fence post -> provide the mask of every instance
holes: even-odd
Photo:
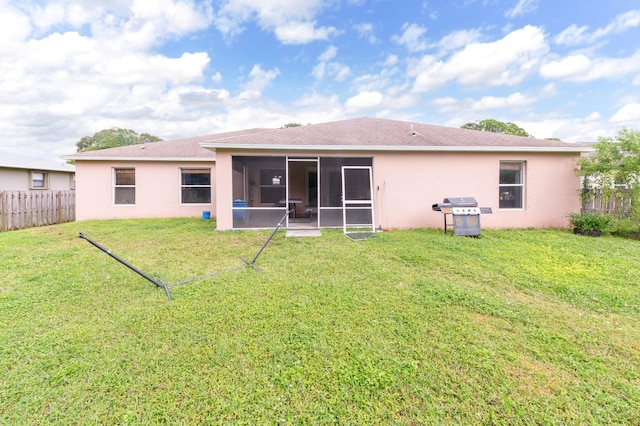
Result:
[[[13,224],[12,228],[21,229],[26,227],[26,194],[20,191],[15,193],[15,196],[17,203],[13,206],[18,205],[16,210],[17,218],[16,223]]]
[[[0,225],[2,231],[8,231],[8,221],[9,215],[7,198],[8,196],[8,192],[3,190],[0,194],[1,199],[0,200],[1,205],[0,207],[2,215]]]
[[[57,208],[57,222],[60,223],[65,222],[67,221],[65,215],[63,215],[63,199],[64,195],[62,191],[58,191],[56,194],[57,200],[56,199],[57,203],[56,202]]]

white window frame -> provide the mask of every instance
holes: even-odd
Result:
[[[525,192],[526,188],[525,186],[526,178],[526,161],[518,160],[501,160],[499,166],[499,176],[504,164],[518,164],[520,167],[520,183],[502,183],[498,182],[499,186],[499,197],[498,204],[500,210],[516,210],[520,211],[525,209],[525,204],[526,196]],[[506,188],[508,187],[520,187],[521,200],[520,201],[520,207],[505,207],[501,206],[502,196],[506,191],[502,191],[502,188]]]
[[[30,171],[30,189],[35,190],[45,190],[49,189],[49,173],[42,171]],[[42,185],[35,185],[36,179],[36,175],[41,175],[43,179],[38,179],[37,182],[42,182]]]
[[[135,171],[136,171],[135,167],[115,167],[112,169],[113,185],[112,184],[113,190],[112,198],[114,206],[136,206],[136,198]],[[127,185],[117,184],[117,170],[133,170],[134,176],[134,185]],[[117,189],[124,189],[126,188],[132,188],[134,191],[134,201],[131,203],[122,202],[118,202],[116,198]]]
[[[180,205],[211,205],[213,196],[212,173],[211,168],[203,167],[186,167],[179,169],[179,188],[180,186],[179,195],[179,199]],[[183,202],[183,190],[186,188],[209,188],[209,202],[191,203]],[[193,171],[197,171],[200,170],[205,170],[209,172],[209,185],[187,185],[183,184],[183,172]]]

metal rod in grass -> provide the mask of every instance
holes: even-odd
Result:
[[[256,271],[260,273],[262,272],[255,266],[255,263],[262,252],[283,224],[287,217],[293,210],[293,209],[287,211],[275,228],[259,250],[251,261],[249,261],[241,256],[240,258],[246,265],[252,267]]]
[[[228,272],[230,272],[242,269],[247,266],[243,265],[239,266],[207,274],[202,275],[195,278],[182,281],[172,284],[167,287],[171,288],[177,286],[183,285],[197,281],[202,280],[209,278]]]
[[[129,263],[120,257],[91,239],[82,233],[79,233],[79,237],[85,240],[95,247],[107,254],[119,262],[138,274],[158,287],[164,289],[169,301],[173,300],[172,299],[168,286],[159,278],[153,278],[148,275],[139,269]]]

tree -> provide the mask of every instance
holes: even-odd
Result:
[[[163,140],[158,137],[147,133],[143,133],[139,135],[134,131],[129,129],[112,128],[99,131],[92,136],[83,136],[76,144],[77,152],[83,152],[123,146],[155,142]]]
[[[614,137],[599,137],[598,142],[594,144],[595,151],[592,155],[581,158],[578,163],[579,167],[578,173],[585,178],[585,190],[583,190],[583,197],[588,197],[590,189],[600,189],[604,202],[620,194],[619,187],[626,188],[631,199],[631,208],[633,212],[640,213],[640,208],[638,204],[640,172],[640,130],[635,130],[624,128]]]
[[[512,135],[528,137],[533,137],[533,136],[514,123],[510,122],[503,122],[493,119],[485,119],[477,122],[464,124],[461,128],[473,130],[507,134]]]
[[[280,128],[287,128],[298,127],[303,126],[299,123],[293,122],[285,124]]]

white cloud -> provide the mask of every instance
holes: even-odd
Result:
[[[343,81],[350,75],[351,71],[349,67],[337,61],[332,61],[337,55],[338,49],[334,46],[329,46],[318,58],[318,62],[312,71],[312,74],[316,80],[322,80],[326,77],[330,77],[339,82]]]
[[[588,29],[588,26],[579,26],[572,24],[555,37],[554,41],[558,44],[565,45],[578,45],[584,43],[592,37],[587,33]]]
[[[460,82],[471,85],[482,83],[492,85],[512,85],[521,82],[534,68],[539,61],[549,50],[542,29],[530,25],[509,34],[502,39],[492,43],[476,43],[469,45],[462,51],[454,55],[449,64],[448,71],[457,76]]]
[[[196,30],[206,28],[210,23],[212,19],[212,11],[206,7],[206,3],[196,3],[192,1],[160,0],[155,0],[152,2],[145,0],[134,0],[131,10],[133,17],[130,22],[132,23],[132,27],[145,30],[150,29],[157,33],[178,36],[188,34]]]
[[[39,155],[65,154],[73,151],[75,141],[102,129],[117,126],[150,132],[163,137],[180,121],[197,121],[201,111],[185,110],[179,95],[190,92],[199,93],[203,90],[195,85],[206,81],[204,77],[210,61],[208,54],[203,52],[186,52],[174,58],[153,52],[158,43],[173,37],[179,37],[206,25],[208,17],[205,10],[191,2],[162,0],[160,11],[151,10],[147,3],[139,1],[130,4],[133,9],[119,8],[116,2],[49,3],[44,7],[34,9],[31,3],[23,3],[24,11],[13,9],[0,0],[0,28],[4,42],[0,44],[0,73],[3,81],[0,85],[0,122],[6,123],[0,135],[14,151],[22,146],[40,146],[41,152],[24,152]],[[212,100],[224,101],[229,94],[223,90],[217,93],[201,92]],[[54,27],[67,29],[51,33],[42,32]],[[106,11],[106,3],[112,8]],[[175,19],[171,14],[181,15]]]
[[[593,38],[597,39],[606,35],[614,33],[622,33],[628,29],[640,26],[640,10],[632,10],[625,13],[616,16],[614,20],[608,25],[604,28],[599,29],[594,32]]]
[[[59,3],[51,3],[43,6],[44,7],[37,6],[32,9],[31,17],[34,27],[35,27],[42,31],[47,31],[54,26],[66,21],[65,16],[66,14],[64,5]]]
[[[84,31],[86,25],[90,28],[92,36],[97,39],[108,40],[113,44],[128,49],[136,47],[141,49],[156,45],[173,37],[179,37],[207,27],[212,22],[213,13],[207,3],[199,3],[192,0],[159,0],[152,2],[144,0],[97,2],[74,2],[59,0],[49,2],[43,6],[27,4],[25,8],[33,25],[40,33],[45,34],[57,27],[65,27],[79,31]]]
[[[367,39],[370,44],[374,44],[378,41],[374,33],[374,27],[372,23],[362,23],[360,24],[355,24],[351,27],[359,34],[360,39],[361,38]]]
[[[342,64],[334,63],[336,64],[330,64],[332,65],[331,69],[332,73],[333,74],[336,81],[341,82],[346,80],[351,73],[351,69],[347,66]]]
[[[503,97],[495,96],[484,96],[479,99],[457,99],[453,97],[443,97],[435,99],[432,103],[440,113],[449,113],[462,110],[473,113],[469,116],[486,116],[490,114],[494,114],[498,110],[507,110],[510,114],[514,114],[536,103],[539,98],[533,95],[526,95],[519,92],[516,92],[508,96]]]
[[[592,43],[608,35],[621,33],[629,29],[640,26],[640,10],[633,10],[617,15],[612,22],[605,27],[598,29],[591,33],[588,32],[589,26],[578,26],[573,24],[559,34],[554,41],[559,44],[571,46]]]
[[[329,96],[325,96],[315,92],[303,96],[297,100],[296,99],[295,105],[301,107],[318,107],[324,105],[330,105],[334,108],[339,107],[339,100],[338,96],[334,94]]]
[[[598,121],[602,119],[602,114],[596,111],[588,115],[585,119],[585,121]]]
[[[391,88],[384,97],[384,101],[385,107],[389,108],[396,112],[415,106],[420,100],[420,96],[416,94],[411,93],[407,94],[402,94],[402,92],[394,93],[396,88]]]
[[[419,92],[429,91],[441,86],[451,80],[456,80],[463,85],[472,86],[491,86],[514,85],[520,83],[530,74],[535,71],[541,59],[548,51],[548,46],[542,29],[530,25],[515,31],[492,43],[472,43],[455,53],[447,60],[439,60],[433,56],[426,56],[410,66],[409,75],[415,77],[414,90]]]
[[[324,0],[224,0],[215,17],[216,27],[224,34],[232,37],[242,32],[246,22],[253,20],[264,30],[273,32],[282,43],[289,44],[304,44],[318,40],[326,40],[340,33],[335,27],[322,27],[316,28],[315,16],[325,5]]]
[[[359,92],[374,91],[382,91],[391,97],[401,96],[407,90],[407,85],[404,78],[398,77],[400,73],[399,60],[396,55],[389,55],[380,65],[381,69],[377,72],[373,72],[356,76],[351,82],[352,87]]]
[[[230,93],[226,90],[205,89],[197,87],[190,91],[187,88],[181,89],[177,92],[181,104],[187,108],[205,108],[209,109],[214,108],[218,108],[227,106],[230,99]]]
[[[440,40],[438,44],[443,52],[453,51],[468,45],[479,41],[481,37],[480,30],[476,29],[471,29],[469,30],[461,30],[453,32],[447,35]]]
[[[433,101],[434,104],[438,106],[448,106],[457,104],[457,99],[453,97],[444,97],[442,98],[438,98]]]
[[[614,123],[618,123],[622,124],[627,123],[632,124],[637,124],[640,120],[640,103],[631,103],[626,105],[621,108],[611,117],[610,121]]]
[[[249,74],[249,80],[245,83],[243,92],[237,97],[242,100],[254,100],[261,97],[264,90],[281,72],[276,68],[272,70],[265,71],[259,64],[255,64]]]
[[[565,79],[569,79],[586,74],[591,67],[592,62],[586,55],[572,55],[558,61],[553,61],[545,64],[540,67],[540,73],[544,78]]]
[[[508,18],[513,18],[527,14],[532,12],[536,10],[537,6],[538,0],[518,0],[517,4],[511,9],[506,12],[505,15]]]
[[[420,60],[410,65],[408,71],[408,75],[411,77],[415,77],[413,91],[418,92],[427,92],[433,90],[442,86],[450,79],[444,71],[445,63],[438,60],[435,56],[427,55]]]
[[[348,99],[345,103],[345,110],[349,112],[356,112],[373,109],[381,105],[384,97],[383,93],[372,91],[365,91],[358,94]]]
[[[397,55],[391,54],[392,55],[388,55],[385,61],[384,65],[387,66],[394,66],[398,63],[399,59]]]
[[[403,46],[410,52],[417,52],[425,50],[428,46],[427,42],[423,38],[428,28],[413,24],[405,23],[403,26],[403,33],[399,36],[393,36],[392,39],[396,44]]]
[[[125,16],[129,13],[129,7],[117,7],[117,4],[112,4],[97,2],[85,2],[82,4],[76,2],[62,1],[53,1],[47,2],[42,6],[33,3],[25,2],[23,6],[31,21],[34,28],[40,33],[47,33],[57,26],[70,26],[75,29],[79,29],[82,25],[100,22],[108,9],[112,15]]]
[[[481,111],[500,109],[517,109],[531,105],[535,102],[535,98],[526,96],[518,92],[506,97],[484,96],[478,101],[474,102],[471,107],[472,110]]]
[[[319,62],[327,62],[335,58],[337,54],[338,50],[337,47],[336,47],[332,45],[327,48],[318,58]]]
[[[3,42],[0,45],[0,52],[6,52],[9,47],[15,43],[24,41],[29,35],[31,31],[31,25],[27,17],[8,5],[3,5],[0,14],[0,38]]]
[[[603,123],[599,120],[593,120],[594,112],[585,117],[565,118],[556,118],[542,117],[538,119],[522,120],[515,120],[514,123],[521,127],[531,134],[538,138],[547,138],[554,137],[566,142],[593,142],[597,139],[595,135],[603,135],[610,131],[602,126]]]
[[[548,62],[540,67],[540,75],[545,78],[552,79],[558,79],[579,82],[587,82],[600,79],[614,79],[640,72],[640,49],[631,56],[626,58],[599,58],[591,59],[584,55],[573,55],[559,60]]]
[[[316,28],[313,21],[309,21],[305,22],[290,22],[280,25],[275,28],[275,33],[278,39],[285,44],[306,44],[313,41],[322,40],[328,40],[330,37],[339,33],[337,29],[333,27],[324,27]]]

